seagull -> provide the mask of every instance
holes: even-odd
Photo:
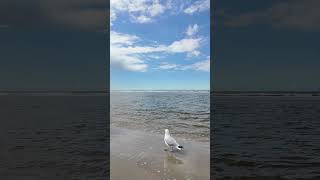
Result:
[[[165,144],[170,148],[171,148],[171,150],[172,152],[174,147],[175,148],[181,151],[183,148],[183,146],[180,146],[173,137],[171,137],[168,129],[165,129],[165,133],[164,140]]]

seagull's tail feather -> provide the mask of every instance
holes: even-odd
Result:
[[[183,148],[183,146],[179,146],[181,145],[175,147],[179,150],[182,150]]]

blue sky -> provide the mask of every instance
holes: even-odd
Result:
[[[111,90],[155,90],[198,89],[209,89],[210,81],[210,18],[209,14],[210,0],[165,0],[161,1],[153,0],[111,0],[111,22],[110,42],[111,86]]]

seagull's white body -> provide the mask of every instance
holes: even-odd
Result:
[[[179,150],[182,150],[183,148],[183,147],[179,145],[173,137],[171,137],[171,136],[168,129],[165,129],[165,133],[164,140],[165,144],[170,148],[171,148],[171,152],[173,149],[174,148],[175,148]]]

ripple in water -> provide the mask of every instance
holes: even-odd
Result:
[[[142,130],[150,132],[162,134],[164,129],[174,129],[175,135],[183,138],[194,139],[202,141],[209,141],[210,124],[209,122],[210,114],[210,106],[209,91],[178,91],[170,92],[172,91],[160,92],[145,91],[135,92],[121,92],[117,91],[111,93],[111,123],[115,126]]]
[[[43,179],[104,179],[108,174],[108,163],[107,158],[108,153],[106,115],[107,106],[106,101],[106,97],[102,96],[0,96],[2,104],[0,110],[1,117],[0,136],[0,175],[1,179],[28,179],[32,180]]]
[[[212,159],[215,177],[223,179],[306,179],[319,179],[320,175],[320,107],[320,97],[215,97],[213,105],[215,109],[212,118],[214,125],[212,130],[214,139],[211,148],[213,155]]]

